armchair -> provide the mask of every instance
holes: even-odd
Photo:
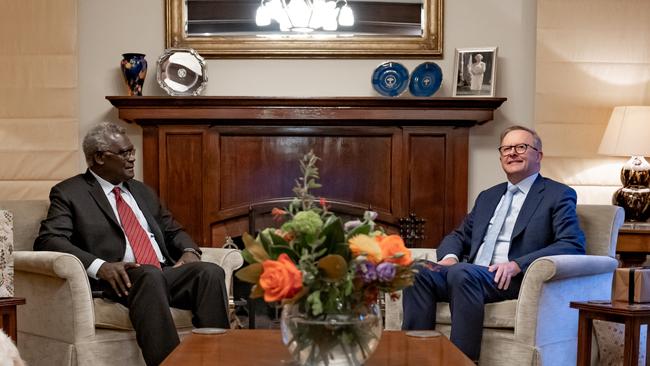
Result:
[[[137,365],[144,364],[128,315],[128,309],[120,304],[101,299],[93,299],[87,275],[81,262],[73,255],[55,252],[33,252],[32,247],[40,222],[47,214],[48,201],[0,201],[0,208],[11,211],[14,215],[14,244],[15,296],[27,298],[26,304],[18,308],[18,349],[28,365]],[[232,284],[232,273],[244,263],[239,250],[218,248],[202,248],[204,260],[219,264],[226,271],[226,284]],[[171,309],[180,336],[187,334],[192,330],[190,310]],[[230,285],[227,293],[231,295]]]
[[[618,231],[624,220],[623,208],[607,205],[578,205],[577,211],[581,227],[586,235],[587,255],[563,255],[542,257],[532,263],[525,274],[518,299],[505,301],[486,305],[480,358],[479,364],[483,366],[512,365],[568,365],[576,363],[578,315],[576,310],[569,308],[569,302],[577,300],[610,299],[612,275],[618,263],[614,256]],[[386,329],[400,329],[403,317],[401,300],[393,301],[386,297]],[[448,304],[440,303],[437,309],[437,324],[436,329],[449,336],[451,328],[451,318]],[[412,249],[415,257],[436,261],[435,249]]]

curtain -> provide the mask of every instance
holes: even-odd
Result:
[[[619,173],[625,158],[600,156],[597,152],[601,138],[613,107],[624,105],[650,105],[650,0],[538,0],[536,66],[535,126],[544,143],[544,156],[542,174],[570,185],[577,190],[579,203],[610,203],[612,194],[620,186]]]
[[[0,200],[15,199],[46,199],[51,186],[63,179],[74,175],[79,170],[78,73],[77,19],[77,0],[0,0],[2,19],[0,25]]]

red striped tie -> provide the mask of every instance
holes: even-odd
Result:
[[[116,200],[117,209],[123,229],[128,239],[133,251],[137,263],[144,264],[149,264],[161,268],[160,263],[154,250],[147,234],[138,221],[134,213],[127,203],[123,200],[119,187],[115,187],[113,190]]]

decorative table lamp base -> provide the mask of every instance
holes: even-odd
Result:
[[[624,208],[626,221],[646,221],[650,216],[650,164],[641,156],[633,156],[622,168],[620,177],[624,186],[616,191],[613,196],[612,203]]]

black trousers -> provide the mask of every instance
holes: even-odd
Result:
[[[193,315],[192,322],[195,327],[212,327],[229,328],[228,309],[225,274],[222,268],[215,264],[206,262],[192,262],[176,268],[170,266],[159,269],[153,266],[145,265],[127,270],[132,286],[127,297],[118,297],[107,282],[101,281],[105,296],[128,307],[131,321],[136,333],[137,341],[147,365],[159,365],[180,342],[170,311],[170,307],[191,310]]]
[[[523,277],[521,273],[513,278],[507,290],[499,290],[494,280],[495,272],[489,272],[487,267],[466,263],[458,263],[448,267],[428,262],[417,274],[413,286],[405,289],[403,293],[403,310],[404,318],[402,328],[406,330],[423,330],[434,329],[436,324],[436,302],[449,302],[451,313],[451,331],[450,340],[472,360],[479,360],[482,336],[484,313],[484,304],[517,298]]]

